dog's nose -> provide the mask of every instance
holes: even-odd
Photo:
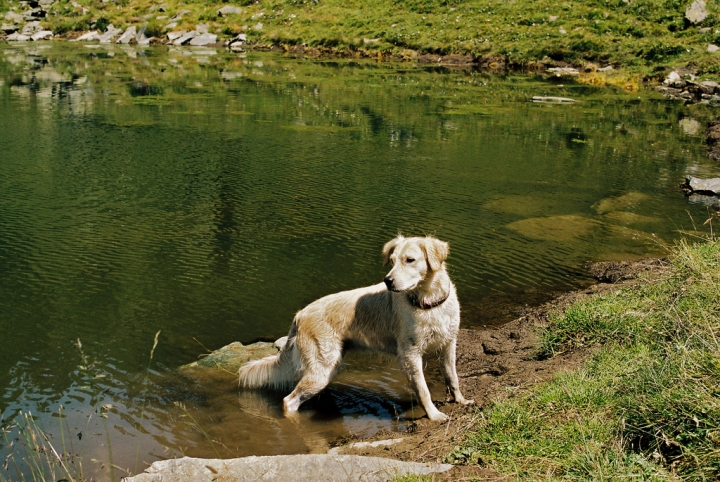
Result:
[[[394,278],[388,275],[384,279],[384,281],[388,289],[388,290],[392,291],[393,290],[394,282]]]

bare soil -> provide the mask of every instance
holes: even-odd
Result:
[[[451,422],[439,425],[423,417],[412,422],[408,433],[381,432],[367,441],[373,441],[403,437],[402,442],[388,446],[354,448],[350,446],[353,440],[342,440],[341,453],[390,457],[402,460],[431,463],[442,462],[473,426],[482,408],[494,400],[502,399],[553,377],[555,373],[576,367],[586,359],[589,353],[589,349],[573,349],[545,359],[538,356],[541,331],[548,326],[549,315],[580,299],[639,283],[661,273],[668,264],[662,259],[643,259],[634,261],[597,263],[586,267],[599,283],[582,290],[564,294],[543,305],[525,310],[520,317],[500,327],[492,329],[461,329],[458,338],[458,354],[457,367],[464,396],[475,400],[475,406],[466,407],[451,403],[436,403],[441,410],[451,416]],[[506,477],[477,466],[457,466],[444,480],[466,480],[472,479],[493,480],[506,480]]]

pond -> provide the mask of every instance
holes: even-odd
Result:
[[[324,294],[380,282],[386,272],[379,251],[398,231],[408,235],[432,234],[450,243],[449,268],[462,304],[462,326],[471,328],[503,324],[524,306],[536,304],[559,292],[589,284],[584,263],[662,255],[664,246],[707,219],[707,207],[686,200],[678,187],[685,175],[717,176],[717,164],[704,157],[702,126],[714,113],[704,106],[685,107],[647,92],[626,93],[518,74],[496,75],[473,71],[365,61],[294,59],[271,53],[232,54],[212,49],[127,48],[69,44],[0,45],[0,414],[6,426],[28,411],[55,442],[69,436],[72,452],[82,455],[85,474],[102,478],[143,470],[152,460],[183,455],[221,457],[325,451],[334,438],[350,435],[368,436],[382,429],[402,430],[417,413],[403,378],[392,362],[368,357],[352,358],[336,383],[301,411],[299,422],[281,416],[281,394],[239,391],[232,374],[221,380],[186,378],[175,369],[233,341],[272,340],[286,334],[295,311]],[[577,103],[560,105],[531,103],[535,95],[572,97]],[[434,392],[443,393],[438,375],[429,375]],[[12,450],[3,440],[0,457]]]

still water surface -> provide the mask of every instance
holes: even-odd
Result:
[[[157,459],[178,456],[239,456],[324,451],[330,439],[348,434],[369,435],[381,429],[403,430],[414,413],[409,391],[394,364],[371,358],[352,359],[336,383],[301,412],[299,423],[281,418],[280,395],[239,392],[231,376],[198,380],[181,377],[174,369],[233,341],[271,340],[286,334],[294,312],[324,294],[379,282],[385,274],[379,250],[398,231],[411,235],[432,234],[451,243],[450,272],[458,288],[465,328],[502,323],[517,308],[587,283],[583,263],[662,254],[662,245],[707,219],[706,207],[689,203],[677,188],[684,175],[717,176],[693,122],[705,123],[714,113],[703,107],[684,107],[646,93],[626,94],[514,75],[507,76],[366,62],[297,60],[270,54],[231,55],[209,49],[179,50],[36,44],[20,47],[0,46],[0,411],[6,426],[22,411],[31,411],[43,427],[57,439],[62,421],[91,476],[110,477],[109,461],[132,472]],[[533,95],[569,96],[580,101],[572,105],[545,105],[528,102]],[[443,393],[437,375],[430,375],[436,393]],[[88,363],[83,365],[76,342],[79,338]],[[158,344],[150,361],[154,337],[159,330]]]

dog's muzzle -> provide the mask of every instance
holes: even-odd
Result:
[[[386,284],[388,290],[391,291],[396,291],[395,287],[394,286],[394,278],[390,276],[386,276],[384,279],[384,283]]]

